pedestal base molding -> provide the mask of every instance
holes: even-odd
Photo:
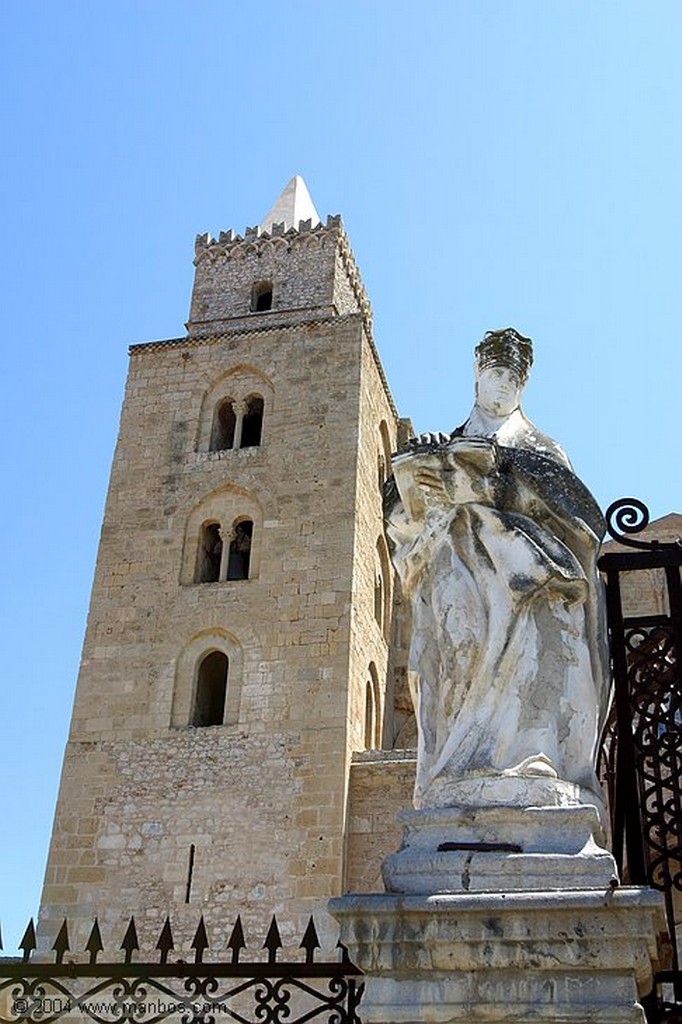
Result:
[[[340,922],[342,943],[347,947],[351,959],[365,974],[366,989],[361,1008],[363,1024],[444,1024],[459,1021],[583,1024],[588,1021],[609,1024],[642,1024],[644,1017],[638,999],[650,990],[657,963],[657,938],[666,931],[661,895],[643,887],[601,890],[461,894],[428,896],[380,894],[350,895],[330,900],[329,911]]]
[[[554,889],[605,889],[618,882],[616,864],[611,854],[599,844],[605,842],[598,809],[590,804],[568,806],[475,806],[402,811],[396,816],[403,827],[403,840],[400,850],[388,856],[381,867],[387,892],[418,894],[480,892],[489,891],[506,892]]]

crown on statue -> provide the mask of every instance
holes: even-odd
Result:
[[[504,366],[516,372],[522,385],[526,383],[533,361],[532,340],[522,335],[513,328],[509,328],[486,332],[482,340],[475,349],[477,363],[479,370],[492,366]]]

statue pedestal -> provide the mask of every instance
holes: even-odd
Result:
[[[403,846],[383,863],[386,894],[349,895],[330,900],[329,911],[341,924],[341,941],[366,977],[361,1016],[364,1024],[445,1024],[451,1022],[547,1024],[644,1024],[644,1014],[638,999],[650,991],[665,925],[662,895],[646,888],[619,888],[614,859],[607,850],[596,799],[589,804],[590,793],[559,779],[474,778],[456,784],[459,806],[402,811],[398,816],[404,827]]]
[[[605,840],[596,806],[582,804],[568,807],[554,806],[513,807],[501,806],[405,810],[397,815],[404,827],[403,843],[399,851],[388,856],[381,868],[387,892],[418,894],[482,892],[510,892],[550,889],[606,889],[618,883],[616,864],[611,854],[600,845]]]
[[[646,888],[439,895],[354,894],[330,900],[329,911],[340,923],[341,939],[354,963],[365,972],[366,989],[360,1009],[363,1024],[441,1024],[453,1021],[504,1024],[511,1022],[581,1024],[590,1021],[605,1024],[643,1024],[644,1016],[638,998],[649,991],[658,954],[656,939],[665,929],[661,896]]]

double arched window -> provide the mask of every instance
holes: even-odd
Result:
[[[254,393],[241,402],[229,397],[217,403],[214,412],[209,448],[210,452],[242,448],[257,447],[261,445],[264,408],[264,400],[262,395]]]
[[[226,531],[219,521],[211,520],[205,521],[201,527],[196,562],[195,583],[209,583],[224,580],[245,580],[249,578],[253,537],[253,521],[245,517],[237,517]]]
[[[204,392],[196,442],[198,452],[219,452],[259,447],[263,444],[264,428],[273,409],[274,397],[274,388],[269,377],[253,365],[239,364],[228,371]]]
[[[207,494],[187,515],[184,549],[180,571],[180,581],[183,585],[216,583],[233,580],[249,580],[257,577],[259,572],[260,552],[263,536],[263,510],[260,503],[252,492],[233,484],[226,484]]]

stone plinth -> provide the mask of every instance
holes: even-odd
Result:
[[[404,829],[402,847],[385,859],[382,870],[386,891],[416,894],[481,892],[485,891],[510,892],[550,889],[606,889],[617,883],[617,869],[612,855],[599,844],[604,841],[599,814],[595,806],[585,804],[573,806],[505,806],[440,808],[402,811],[397,816]]]
[[[354,963],[365,972],[366,989],[361,1008],[363,1024],[444,1024],[451,1021],[520,1022],[639,1024],[645,1019],[638,999],[650,990],[658,954],[657,939],[665,928],[661,896],[646,888],[623,889],[407,896],[385,894],[351,895],[330,900],[329,911],[340,923],[341,939]]]

